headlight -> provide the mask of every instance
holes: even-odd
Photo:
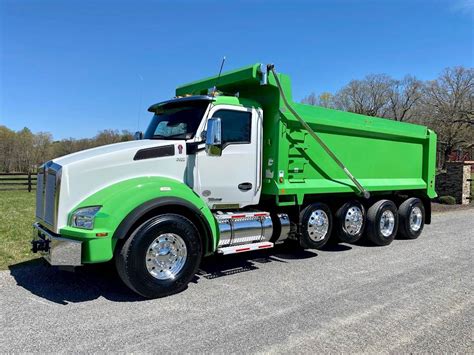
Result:
[[[94,229],[94,220],[97,213],[100,210],[101,206],[94,206],[92,207],[87,207],[78,209],[73,213],[71,221],[71,225],[74,227],[86,229]]]

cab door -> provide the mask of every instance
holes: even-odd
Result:
[[[196,172],[194,189],[212,209],[224,209],[237,208],[257,204],[259,200],[261,187],[262,134],[263,130],[262,123],[262,111],[258,109],[226,105],[218,105],[212,108],[208,117],[217,117],[221,118],[222,136],[222,156],[210,156],[204,151],[198,151],[196,158]]]

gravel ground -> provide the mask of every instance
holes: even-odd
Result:
[[[460,210],[464,210],[473,209],[474,212],[474,202],[466,205],[457,204],[453,205],[449,205],[436,203],[432,202],[431,204],[432,212],[434,213],[443,212],[447,212]]]
[[[396,240],[388,247],[343,244],[330,247],[323,251],[305,251],[277,249],[225,257],[214,257],[205,261],[199,274],[184,292],[170,297],[154,300],[144,300],[125,289],[109,265],[85,267],[74,274],[48,267],[44,262],[26,262],[0,273],[0,352],[92,352],[103,351],[146,352],[207,352],[222,353],[273,352],[277,353],[298,352],[438,352],[473,353],[473,266],[474,209],[434,214],[432,223],[418,240]]]

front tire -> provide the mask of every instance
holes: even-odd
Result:
[[[399,233],[402,238],[409,239],[414,239],[418,238],[422,231],[424,226],[425,216],[425,211],[424,206],[421,200],[417,198],[409,198],[403,202],[400,206],[398,211],[400,224]]]
[[[333,221],[331,211],[327,205],[322,203],[314,203],[307,206],[300,214],[301,233],[300,238],[300,244],[303,248],[312,249],[321,249],[328,241],[331,234]]]
[[[187,218],[174,214],[163,214],[150,219],[135,229],[123,245],[116,257],[116,267],[121,278],[127,286],[137,293],[147,298],[155,298],[162,297],[179,292],[185,289],[196,272],[202,258],[202,248],[197,229]]]
[[[375,245],[382,246],[390,245],[397,233],[398,225],[398,216],[396,204],[389,200],[381,200],[376,202],[368,209],[367,216],[367,236]]]

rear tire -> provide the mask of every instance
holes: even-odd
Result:
[[[336,215],[335,229],[337,238],[342,242],[349,243],[354,243],[362,237],[366,222],[366,216],[365,209],[361,203],[354,200],[355,201],[350,201],[344,204],[337,210]]]
[[[398,225],[398,215],[396,206],[391,200],[381,200],[376,202],[368,209],[367,216],[367,236],[370,241],[376,245],[381,246],[389,245],[393,240],[397,233]]]
[[[187,218],[174,214],[164,214],[152,218],[136,228],[122,246],[120,251],[116,256],[116,265],[119,276],[127,286],[137,293],[147,298],[155,298],[162,297],[179,292],[185,289],[196,272],[202,258],[202,248],[197,229]]]
[[[417,198],[409,198],[403,202],[400,206],[398,211],[399,219],[399,234],[402,238],[409,239],[414,239],[418,238],[422,231],[424,226],[425,218],[425,211],[424,206],[421,200]]]
[[[301,231],[300,240],[300,244],[303,248],[312,249],[321,249],[328,241],[331,234],[333,221],[331,211],[327,205],[322,203],[314,203],[307,206],[300,214]]]

